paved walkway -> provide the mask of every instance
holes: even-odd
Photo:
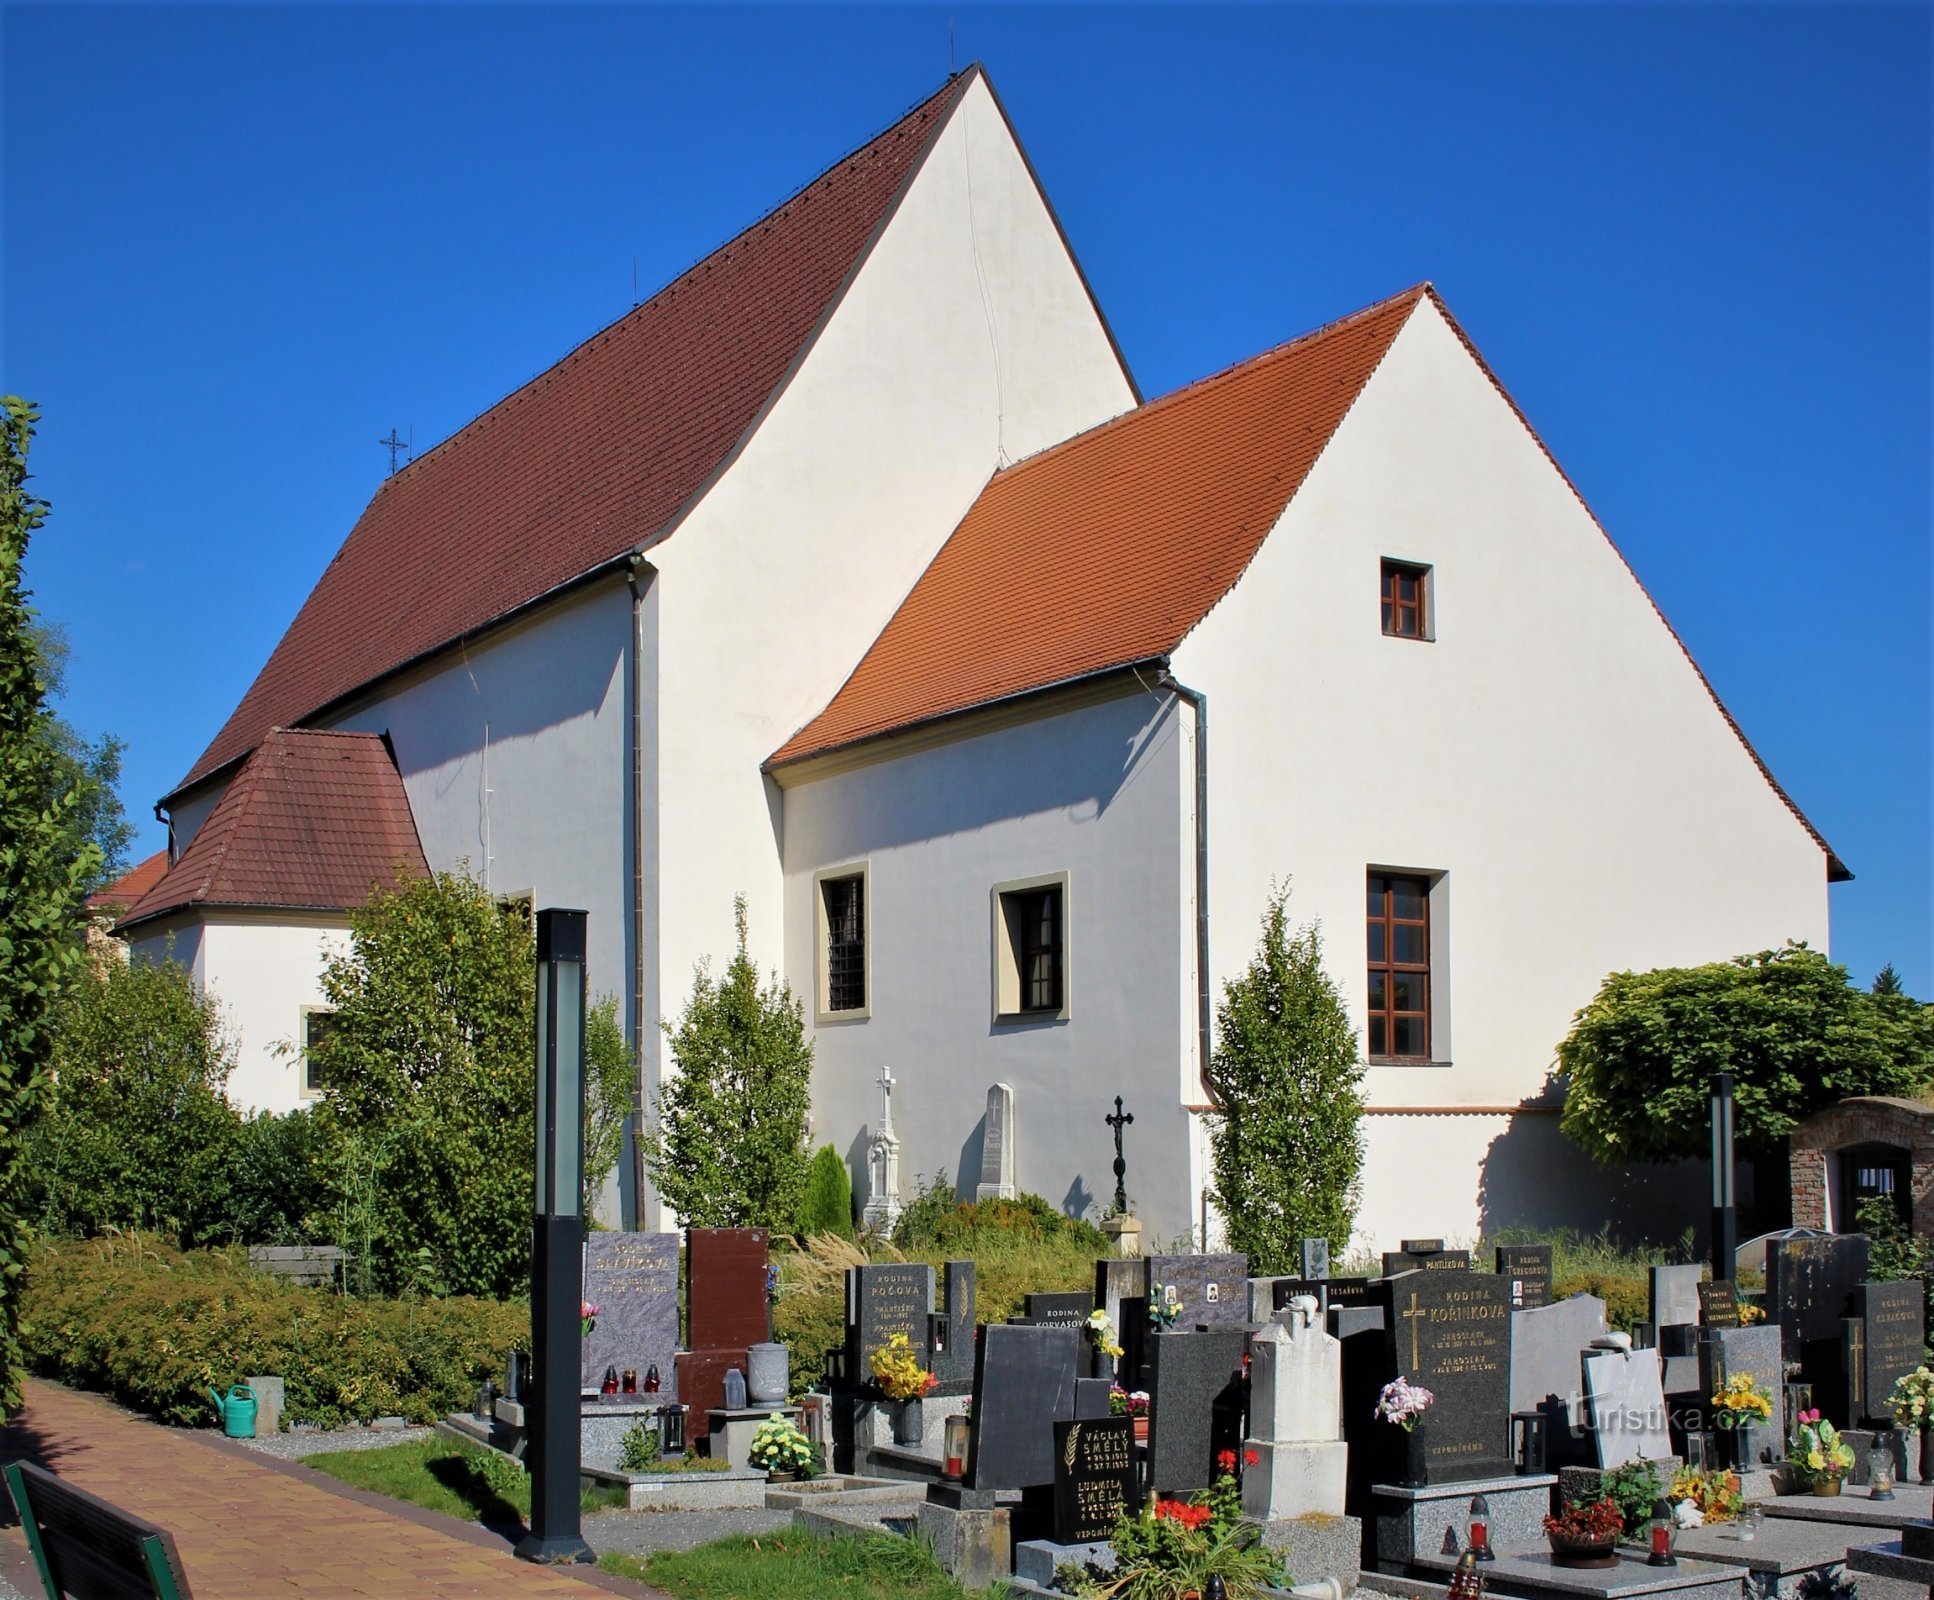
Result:
[[[211,1436],[164,1427],[130,1415],[104,1400],[39,1381],[27,1383],[25,1411],[0,1434],[0,1460],[33,1459],[78,1485],[171,1531],[196,1600],[363,1600],[451,1600],[500,1596],[505,1600],[589,1600],[596,1591],[646,1597],[656,1592],[587,1568],[547,1569],[516,1560],[501,1537],[479,1527],[358,1491],[306,1468],[283,1463]],[[39,1592],[20,1531],[8,1529],[0,1569],[30,1595]]]

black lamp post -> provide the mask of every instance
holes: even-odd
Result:
[[[533,1480],[530,1531],[515,1548],[519,1557],[541,1563],[592,1562],[594,1558],[580,1531],[580,1370],[581,1362],[583,1057],[587,915],[583,911],[547,909],[537,915],[536,1072],[536,1147],[531,1290],[534,1361],[527,1458]]]
[[[1709,1091],[1712,1147],[1712,1277],[1715,1282],[1732,1280],[1735,1276],[1736,1246],[1734,1131],[1734,1087],[1731,1073],[1718,1073],[1711,1078]]]

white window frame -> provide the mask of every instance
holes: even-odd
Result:
[[[834,1025],[866,1021],[872,1016],[875,976],[871,947],[874,921],[870,879],[870,861],[865,859],[815,871],[812,881],[815,975],[815,1025]],[[836,1010],[830,1008],[830,932],[824,890],[825,883],[857,878],[861,884],[862,936],[861,941],[865,1003],[861,1007]]]
[[[1010,1026],[1068,1022],[1072,1014],[1073,968],[1073,903],[1071,873],[1064,870],[998,882],[991,889],[992,999],[993,1017],[996,1024]],[[1009,898],[1045,888],[1059,888],[1061,899],[1061,1004],[1058,1010],[1022,1010],[1020,962],[1015,942],[1015,916],[1010,912]]]
[[[308,1055],[309,1022],[312,1015],[336,1016],[336,1008],[319,1004],[303,1004],[299,1009],[297,1040],[298,1097],[305,1102],[313,1102],[321,1099],[326,1091],[322,1087],[310,1087]]]

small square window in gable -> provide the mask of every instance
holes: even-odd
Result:
[[[1386,559],[1381,564],[1381,622],[1383,635],[1424,641],[1433,638],[1430,614],[1430,567]]]

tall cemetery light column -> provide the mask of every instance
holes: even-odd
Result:
[[[1709,1089],[1712,1149],[1712,1183],[1711,1274],[1714,1282],[1734,1279],[1737,1243],[1735,1207],[1734,1085],[1731,1073],[1714,1074]]]
[[[527,1459],[533,1481],[530,1531],[515,1548],[519,1558],[546,1563],[593,1562],[594,1555],[581,1536],[579,1483],[581,1448],[580,1406],[584,1085],[583,1066],[587,916],[584,911],[547,909],[537,915],[536,1068],[536,1146],[531,1288],[534,1365]]]

